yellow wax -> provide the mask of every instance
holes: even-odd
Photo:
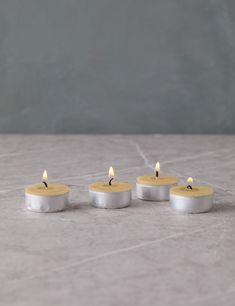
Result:
[[[178,178],[174,176],[166,175],[161,175],[158,177],[156,177],[152,175],[147,175],[143,176],[138,176],[137,179],[137,183],[147,185],[155,186],[170,185],[176,184],[178,182]]]
[[[121,182],[113,181],[111,185],[111,187],[108,182],[96,182],[89,185],[89,189],[92,191],[99,192],[123,192],[131,190],[132,188],[131,184],[127,182]]]
[[[25,192],[29,194],[41,196],[57,196],[65,194],[69,192],[69,190],[68,186],[60,184],[52,184],[48,183],[48,187],[44,187],[46,186],[42,183],[39,184],[31,185],[27,187],[26,186]]]
[[[198,197],[209,196],[213,194],[214,192],[213,188],[212,188],[208,186],[192,186],[192,189],[190,189],[185,186],[175,186],[177,187],[173,187],[170,189],[170,193],[173,194],[180,196],[193,197]]]

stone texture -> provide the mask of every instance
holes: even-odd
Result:
[[[235,203],[234,162],[235,136],[164,136],[160,135],[132,136],[111,135],[95,136],[10,135],[0,135],[0,165],[2,178],[0,182],[1,219],[0,226],[0,284],[1,305],[33,306],[46,305],[142,305],[214,305],[234,305],[235,291]],[[116,171],[117,179],[129,181],[135,185],[135,176],[151,172],[156,160],[161,161],[162,171],[178,175],[182,183],[188,175],[195,177],[195,182],[206,183],[216,188],[215,205],[210,213],[195,215],[181,215],[171,210],[168,202],[155,203],[137,200],[133,188],[133,202],[130,207],[118,210],[108,210],[96,209],[88,205],[88,184],[99,179],[105,179],[108,168],[111,164]],[[66,211],[53,214],[41,214],[24,211],[24,186],[39,181],[44,168],[48,170],[50,181],[65,183],[71,186],[70,206]]]

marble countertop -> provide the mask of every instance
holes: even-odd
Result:
[[[1,171],[0,190],[0,301],[1,305],[20,305],[24,306],[45,305],[93,305],[111,306],[130,305],[173,305],[219,305],[234,305],[235,293],[235,136],[127,135],[104,135],[100,136],[74,135],[63,136],[43,135],[0,135],[0,167]],[[118,179],[129,181],[135,185],[135,176],[151,172],[154,164],[157,160],[161,161],[162,171],[177,175],[182,182],[189,176],[193,176],[196,182],[212,185],[216,189],[214,209],[207,214],[189,215],[179,214],[171,210],[168,202],[148,202],[137,200],[133,188],[133,201],[130,207],[117,210],[106,210],[93,208],[88,203],[88,184],[99,179],[105,179],[108,168],[111,164],[116,171]],[[51,214],[43,214],[24,211],[24,186],[38,182],[44,169],[48,169],[49,181],[68,184],[71,188],[70,206],[67,211]]]

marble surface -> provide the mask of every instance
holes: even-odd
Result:
[[[235,291],[235,136],[178,136],[164,135],[102,136],[70,135],[66,136],[38,135],[0,135],[0,167],[1,171],[0,190],[0,248],[0,305],[34,306],[45,305],[101,305],[105,306],[134,305],[201,305],[234,305]],[[88,184],[99,179],[105,179],[108,167],[112,165],[116,170],[117,178],[129,181],[135,185],[135,176],[151,172],[156,159],[161,161],[162,171],[178,175],[182,183],[187,176],[193,176],[196,182],[212,185],[216,189],[214,209],[207,214],[191,215],[179,214],[171,210],[168,202],[155,203],[137,200],[134,187],[132,206],[118,210],[95,209],[88,204]],[[48,170],[50,181],[68,184],[71,188],[70,206],[66,211],[52,214],[43,214],[24,211],[24,186],[38,182],[44,169]]]

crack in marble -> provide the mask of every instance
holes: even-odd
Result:
[[[15,284],[19,283],[19,282],[31,280],[37,278],[44,277],[42,276],[48,275],[48,276],[54,273],[56,273],[78,267],[78,266],[91,262],[104,258],[132,251],[141,248],[145,247],[166,241],[172,239],[178,238],[191,235],[205,231],[205,228],[201,228],[196,230],[189,232],[174,234],[170,235],[166,237],[149,241],[145,242],[135,245],[118,249],[116,250],[111,251],[95,256],[90,257],[82,260],[78,262],[70,263],[72,264],[62,266],[59,268],[54,269],[40,272],[30,276],[13,280],[8,282],[8,283]],[[206,227],[207,230],[224,225],[224,221],[223,223],[215,224],[210,225],[212,226]]]
[[[215,152],[213,151],[207,151],[209,152],[200,153],[184,157],[182,157],[174,159],[161,161],[161,164],[165,164],[170,163],[181,161],[187,161],[193,159],[195,159],[206,156],[215,155]],[[154,167],[149,161],[144,151],[141,147],[137,142],[133,140],[129,140],[129,143],[133,145],[136,149],[136,150],[139,155],[143,160],[146,166],[152,169],[154,169]],[[225,149],[221,149],[217,151],[220,152],[229,152],[229,150]]]
[[[107,171],[105,172],[93,173],[81,176],[76,176],[64,177],[63,180],[76,179],[90,178],[95,177],[102,177],[102,178],[107,176]],[[124,169],[120,169],[119,168],[118,173],[125,173],[127,171],[137,169],[146,168],[143,166],[132,166],[134,167],[129,167]],[[55,179],[57,180],[53,180],[53,182],[61,181],[61,179]]]
[[[129,142],[131,145],[135,147],[137,152],[144,162],[145,166],[150,168],[153,169],[155,168],[150,164],[150,163],[148,159],[138,143],[137,144],[134,140],[130,139]]]
[[[161,164],[165,164],[180,161],[185,161],[202,157],[203,156],[207,156],[214,155],[214,152],[210,151],[211,152],[207,152],[183,158],[174,159],[172,160],[168,160],[161,162]],[[134,145],[141,158],[144,160],[145,166],[150,167],[148,168],[154,169],[154,168],[150,163],[143,150],[144,149],[141,149],[140,145],[135,142],[136,141],[130,140],[130,144],[131,142],[133,146]],[[235,195],[232,191],[228,190],[227,190],[223,187],[213,183],[210,183],[206,181],[200,179],[200,181],[206,184],[212,185],[217,188],[223,190],[224,192],[228,192],[233,195]],[[178,172],[178,175],[184,177],[185,177],[185,174],[181,173]],[[225,149],[221,149],[220,152],[226,151],[227,152],[229,150]]]
[[[101,172],[97,173],[91,173],[86,175],[78,176],[69,176],[61,178],[51,180],[51,183],[58,182],[62,183],[73,179],[79,179],[94,178],[92,177],[99,178],[104,178],[107,174],[107,172]],[[26,185],[21,185],[23,186],[17,186],[11,189],[4,189],[0,190],[0,193],[7,193],[12,191],[23,190],[24,190],[25,186]],[[146,167],[144,166],[134,166],[127,168],[118,170],[118,173],[124,173],[127,171],[137,169],[141,169]],[[76,184],[78,185],[73,184],[73,186],[78,186],[76,187],[83,186],[87,186],[87,184]],[[27,176],[27,178],[31,178],[32,177],[30,176]],[[36,177],[34,176],[32,176],[34,178]]]
[[[194,140],[188,142],[185,154],[165,155],[166,159],[163,163],[170,171],[170,164],[179,161],[185,162],[185,166],[176,173],[183,182],[185,178],[184,171],[191,163],[190,169],[194,170],[193,163],[204,156],[212,156],[216,164],[219,159],[228,171],[228,177],[223,173],[222,179],[213,178],[212,171],[202,177],[209,181],[195,180],[216,187],[216,204],[219,204],[214,213],[197,216],[182,216],[171,214],[168,201],[166,209],[162,208],[158,211],[157,206],[150,205],[135,201],[135,192],[133,192],[133,204],[138,203],[139,210],[134,205],[123,212],[99,212],[86,205],[88,181],[106,176],[106,171],[86,174],[89,169],[84,152],[81,156],[76,156],[76,152],[71,152],[72,159],[82,163],[82,173],[70,167],[69,175],[61,179],[55,173],[55,182],[67,183],[71,185],[71,204],[82,209],[74,214],[70,209],[59,215],[51,217],[25,214],[23,210],[23,184],[30,181],[31,167],[37,158],[29,145],[36,141],[33,137],[29,138],[24,150],[29,163],[22,179],[15,177],[13,182],[14,167],[20,167],[21,159],[10,166],[12,170],[2,181],[3,188],[0,192],[3,206],[1,240],[3,249],[2,266],[3,270],[1,296],[4,301],[12,301],[16,303],[17,299],[24,305],[45,293],[45,305],[50,304],[54,289],[64,287],[63,298],[70,298],[70,288],[79,289],[82,299],[89,294],[91,274],[96,278],[100,272],[98,267],[101,261],[106,268],[102,277],[108,288],[108,295],[113,288],[113,298],[125,296],[120,277],[130,277],[131,282],[136,283],[135,290],[141,289],[140,298],[145,298],[144,289],[156,285],[155,271],[161,274],[162,265],[167,267],[163,277],[166,282],[160,300],[180,303],[182,297],[187,305],[212,304],[222,300],[223,294],[228,296],[231,305],[235,289],[233,272],[229,267],[233,265],[232,249],[233,245],[233,230],[234,192],[228,178],[233,177],[233,138],[227,140],[228,145],[218,137],[212,138],[203,136],[195,138],[196,144],[212,140],[198,155],[193,149],[195,145]],[[154,157],[154,143],[148,151],[144,137],[129,136],[116,139],[114,135],[110,138],[121,148],[116,153],[124,154],[126,169],[123,168],[123,160],[117,161],[118,167],[122,167],[120,177],[127,178],[134,182],[137,172],[152,172],[153,166],[149,163]],[[182,259],[182,252],[176,253],[182,242],[184,256],[193,256],[192,261],[186,262],[188,274],[195,276],[191,291],[176,292],[175,283],[181,279],[177,269],[171,260],[175,253],[178,261]],[[34,238],[33,234],[42,228],[44,233],[44,224],[50,231],[55,229],[59,231],[58,235],[40,236],[41,250]],[[62,156],[67,152],[71,140],[63,135],[60,146],[61,168],[66,169],[69,157],[64,165]],[[94,249],[96,242],[90,233],[101,230],[104,238],[96,253],[89,251]],[[135,273],[139,263],[154,269],[148,275],[138,278]],[[104,146],[107,139],[91,137],[86,144],[90,147],[89,141],[100,143],[112,153],[112,145]],[[125,225],[130,222],[123,237],[118,238],[118,243],[109,238],[119,233],[119,228]],[[126,270],[119,270],[117,266],[121,259],[125,260],[133,257]],[[117,279],[117,289],[110,286],[109,275],[115,271]],[[75,245],[76,255],[68,256],[57,246],[68,246],[68,252],[72,251]],[[140,234],[136,228],[139,224],[138,219],[133,218],[133,212],[141,221],[145,235]],[[94,223],[99,217],[100,221],[86,234],[86,228],[93,219]],[[48,151],[54,145],[47,142],[43,150]],[[64,224],[60,221],[76,222],[76,226]],[[201,285],[208,284],[208,291],[201,291]],[[150,217],[153,224],[149,226],[149,217],[153,212],[157,214]],[[218,259],[222,265],[227,260],[225,268],[218,266]],[[95,165],[95,153],[91,152],[92,161]],[[128,158],[134,158],[131,165],[126,163]],[[212,270],[217,280],[208,275]],[[153,299],[159,297],[158,290],[153,295]],[[104,170],[97,164],[94,170]],[[205,274],[201,275],[201,268],[205,269]],[[9,155],[8,161],[16,159]],[[32,176],[32,181],[37,180],[37,176]],[[172,222],[170,229],[166,222]],[[75,243],[79,236],[79,246]],[[178,139],[173,136],[166,139]],[[190,249],[186,246],[190,240]],[[35,268],[35,262],[41,264]],[[217,146],[220,150],[212,151]],[[224,280],[228,285],[221,285]],[[174,140],[170,146],[174,148]],[[123,214],[128,218],[123,220]],[[108,232],[103,232],[105,226]],[[30,153],[25,152],[29,147]],[[46,154],[50,160],[50,153]],[[221,151],[226,153],[220,156]],[[67,280],[66,284],[60,281]],[[2,165],[6,161],[2,159]],[[206,233],[196,234],[202,231]],[[161,247],[162,253],[158,253]],[[28,289],[26,294],[24,288]],[[48,261],[48,256],[52,256]],[[101,287],[101,291],[106,289]]]
[[[162,164],[172,163],[175,162],[186,161],[200,158],[201,157],[209,156],[214,155],[214,152],[210,151],[212,152],[207,152],[193,155],[185,157],[178,158],[170,160],[163,161]]]
[[[232,195],[235,195],[235,192],[232,191],[221,186],[201,179],[197,180],[205,184],[207,184],[213,186],[213,187],[221,190],[226,193],[228,193]],[[64,183],[68,180],[73,179],[80,179],[84,178],[95,177],[95,175],[91,175],[93,174],[83,177],[69,177],[62,179],[64,180],[59,179],[55,180],[52,180],[51,183],[58,182]],[[20,191],[20,189],[23,193],[26,186],[24,185],[22,186],[18,186],[14,188],[10,189],[0,190],[0,194],[6,194],[13,191]],[[80,183],[81,184],[71,184],[67,183],[68,186],[77,187],[87,187],[88,189],[88,183],[84,184]],[[186,177],[186,175],[180,172],[180,174],[178,171],[178,177],[180,177],[182,179]],[[145,166],[141,166],[143,167],[135,167],[139,169],[144,168],[145,168]],[[103,175],[99,174],[100,177],[104,177],[105,176],[104,172]],[[134,168],[130,168],[127,170],[131,170]],[[125,170],[122,171],[125,172]]]
[[[20,154],[16,152],[12,152],[10,153],[6,153],[0,154],[0,158],[8,157],[15,156],[19,156]]]
[[[207,184],[213,186],[213,187],[221,190],[226,193],[228,193],[232,195],[235,195],[235,192],[233,192],[230,190],[226,189],[223,187],[214,183],[209,182],[201,179],[198,179],[198,181],[203,183],[207,185]],[[186,175],[180,172],[178,172],[179,177],[185,178],[186,176]],[[197,179],[194,180],[197,181]]]
[[[117,172],[122,173],[131,170],[136,169],[140,169],[146,167],[151,168],[149,169],[154,169],[154,167],[149,161],[144,151],[138,143],[132,139],[120,139],[117,141],[124,141],[125,143],[129,143],[130,145],[135,147],[136,151],[143,161],[145,166],[136,166],[130,167],[123,169],[121,169]],[[52,179],[51,182],[59,182],[66,181],[72,179],[80,179],[96,177],[104,177],[106,174],[105,170],[101,172],[97,173],[91,173],[79,176],[69,176],[61,178],[56,179]],[[214,154],[211,150],[210,152],[207,152],[186,157],[179,158],[175,159],[162,161],[161,164],[165,164],[180,161],[185,161],[198,158],[204,156],[208,156]],[[9,189],[1,190],[0,193],[7,193],[13,190],[20,190],[25,187],[23,186],[16,186],[16,187],[10,190]],[[224,187],[217,185],[213,184],[213,186],[214,186],[225,191]],[[221,149],[220,152],[224,151],[226,152],[229,150],[225,149]],[[34,174],[33,176],[26,176],[29,178],[35,178]],[[212,184],[205,181],[199,180],[205,183]],[[180,173],[178,174],[184,176],[186,176],[184,174]],[[12,155],[19,155],[16,153]],[[231,194],[235,194],[235,193],[230,192]]]

